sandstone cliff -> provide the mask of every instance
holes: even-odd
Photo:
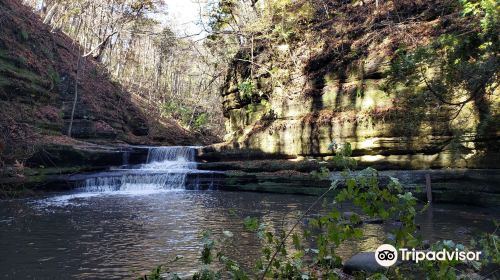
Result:
[[[253,149],[273,155],[285,155],[295,157],[327,157],[332,154],[328,149],[329,143],[352,143],[354,155],[363,163],[372,163],[381,168],[431,168],[464,167],[471,168],[500,167],[497,159],[499,155],[499,94],[490,95],[478,101],[468,103],[459,110],[429,97],[425,90],[418,96],[401,95],[405,88],[392,89],[387,87],[389,72],[396,52],[403,47],[411,49],[428,44],[444,33],[478,32],[461,14],[456,1],[386,1],[377,9],[372,5],[363,5],[363,1],[328,1],[332,15],[330,19],[314,17],[296,28],[294,37],[278,46],[265,40],[257,41],[252,49],[242,49],[235,58],[223,89],[224,105],[230,147]],[[246,93],[245,83],[250,83],[256,88]],[[489,120],[488,126],[481,127],[484,118]],[[253,64],[249,62],[251,56],[255,58]]]

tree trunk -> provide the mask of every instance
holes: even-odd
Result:
[[[51,8],[47,14],[43,21],[44,24],[49,24],[56,13],[56,12],[58,8],[58,3],[55,3]]]
[[[79,75],[80,63],[81,59],[80,52],[78,52],[77,68],[76,73],[75,81],[74,98],[73,103],[70,120],[67,136],[71,137],[74,118],[78,97],[78,81]]]

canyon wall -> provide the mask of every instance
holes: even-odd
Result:
[[[445,104],[430,98],[423,82],[417,86],[421,88],[419,95],[403,95],[405,88],[388,88],[388,80],[395,55],[402,46],[411,49],[428,44],[440,35],[456,31],[467,26],[456,7],[445,1],[415,1],[411,4],[387,5],[381,10],[362,5],[342,4],[338,9],[349,16],[297,27],[295,40],[276,46],[264,41],[257,41],[252,49],[242,49],[235,58],[222,91],[227,133],[226,138],[232,148],[258,150],[270,155],[285,155],[291,157],[329,158],[333,153],[328,149],[331,143],[351,143],[354,156],[362,163],[373,164],[381,168],[498,168],[499,144],[499,101],[498,94],[486,96],[480,100],[474,100],[459,108]],[[488,119],[488,125],[484,125],[484,119]]]

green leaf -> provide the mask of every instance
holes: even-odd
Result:
[[[295,232],[292,236],[292,238],[295,249],[299,250],[302,246],[301,245],[301,240],[297,234]]]
[[[254,218],[247,216],[244,220],[244,228],[249,231],[257,231],[259,228],[259,221],[257,218],[253,217]]]

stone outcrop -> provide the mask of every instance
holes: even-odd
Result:
[[[0,170],[0,185],[4,191],[10,188],[17,191],[29,189],[32,190],[45,190],[49,191],[66,190],[75,188],[85,175],[86,172],[96,172],[108,170],[111,167],[139,164],[145,162],[148,152],[147,147],[130,146],[125,144],[109,146],[74,141],[76,143],[68,144],[49,144],[38,150],[20,166],[16,167],[7,167]],[[0,197],[5,194],[1,192]],[[23,195],[23,191],[18,194]]]
[[[224,109],[228,134],[225,139],[236,149],[253,149],[269,155],[283,155],[294,157],[328,158],[332,153],[328,150],[329,143],[352,143],[354,155],[362,165],[376,164],[385,169],[402,168],[406,169],[439,168],[499,168],[499,131],[494,124],[490,130],[478,133],[480,123],[478,110],[474,104],[468,104],[455,118],[456,108],[423,103],[410,99],[404,100],[386,88],[387,72],[395,52],[400,45],[407,43],[408,37],[422,45],[437,37],[436,30],[449,30],[458,14],[452,9],[443,9],[447,14],[437,14],[433,7],[441,9],[445,1],[417,1],[404,17],[413,18],[412,11],[419,14],[419,19],[397,25],[406,33],[392,32],[388,26],[396,26],[395,18],[375,23],[369,17],[390,18],[390,10],[381,15],[364,7],[356,7],[365,18],[352,17],[359,22],[334,22],[316,30],[304,26],[300,38],[292,44],[286,44],[277,48],[262,42],[256,44],[254,65],[241,58],[249,58],[248,50],[241,51],[234,60],[223,89]],[[492,119],[498,119],[499,100],[496,96],[487,100]],[[241,84],[251,79],[256,88],[250,96],[241,90]],[[347,25],[345,33],[336,31],[334,26]],[[453,132],[460,129],[466,132],[457,137]],[[371,30],[379,24],[375,31]]]
[[[233,161],[200,163],[197,167],[201,170],[223,171],[225,174],[218,183],[218,189],[233,191],[253,191],[275,193],[314,195],[319,195],[323,193],[331,186],[331,182],[338,180],[340,189],[345,187],[344,178],[339,170],[331,172],[329,178],[322,178],[317,171],[326,168],[330,170],[338,169],[333,161],[320,162],[315,160],[292,161],[286,160],[254,160],[252,161]],[[387,186],[391,177],[397,178],[406,191],[410,191],[422,202],[427,202],[426,185],[426,176],[430,176],[431,182],[432,200],[436,203],[466,204],[480,206],[498,206],[500,202],[500,189],[498,185],[500,174],[497,169],[444,169],[440,170],[388,170],[378,172],[379,183],[381,187]],[[358,171],[354,171],[353,175],[359,175]]]

